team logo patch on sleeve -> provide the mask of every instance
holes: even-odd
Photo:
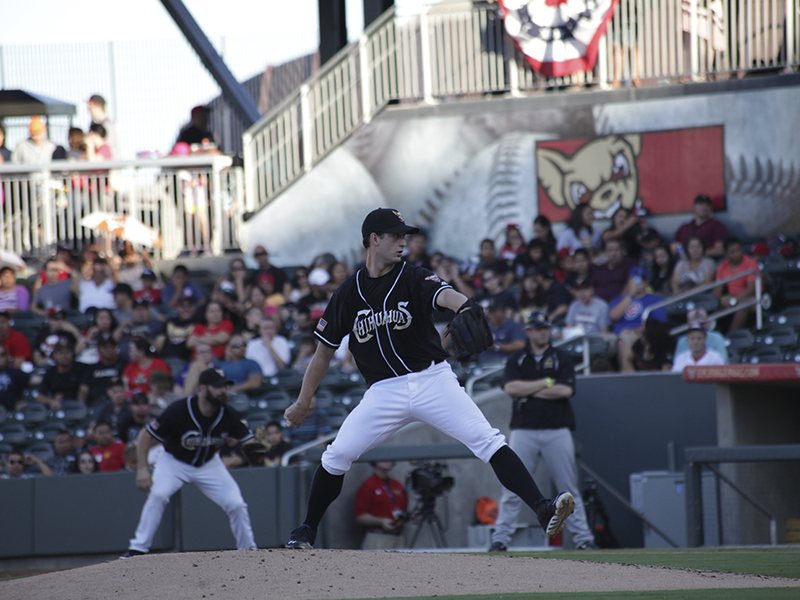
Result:
[[[151,429],[156,430],[158,430],[159,426],[159,424],[157,420],[155,420],[150,423],[150,425]]]
[[[426,281],[434,281],[440,283],[442,283],[442,280],[435,274],[433,274],[425,278]]]
[[[326,320],[322,319],[320,319],[316,327],[316,331],[323,332],[327,324]]]

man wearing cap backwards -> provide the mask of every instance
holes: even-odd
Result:
[[[369,387],[361,401],[344,421],[335,440],[327,448],[313,477],[305,520],[290,536],[286,547],[298,549],[312,548],[320,521],[328,507],[340,494],[345,474],[356,459],[406,425],[416,421],[427,423],[465,444],[478,458],[491,465],[502,484],[517,493],[536,512],[540,523],[550,537],[558,534],[572,510],[574,501],[570,492],[561,493],[553,501],[544,498],[520,459],[506,444],[504,436],[490,425],[480,410],[459,384],[449,365],[432,320],[433,311],[450,309],[458,312],[468,300],[429,270],[402,261],[406,234],[419,232],[417,228],[406,225],[400,213],[394,209],[380,208],[368,214],[362,225],[362,243],[366,250],[365,266],[338,287],[313,332],[320,342],[305,374],[298,400],[285,410],[284,416],[289,427],[299,427],[312,410],[313,396],[343,338],[349,334],[349,349]]]
[[[247,505],[236,482],[224,465],[217,452],[224,445],[247,440],[254,436],[244,423],[240,414],[226,405],[230,382],[216,369],[206,369],[200,376],[197,394],[171,404],[153,421],[146,424],[137,438],[137,451],[138,465],[136,483],[139,489],[148,493],[134,537],[130,540],[129,549],[121,558],[148,553],[168,500],[186,483],[192,483],[227,512],[238,550],[256,548]],[[153,474],[148,469],[147,454],[154,442],[161,442],[165,447],[156,462]]]
[[[533,311],[526,321],[526,331],[529,343],[526,347],[511,355],[506,363],[503,378],[503,391],[513,399],[510,446],[519,456],[531,474],[535,471],[541,455],[558,489],[569,491],[575,499],[574,514],[565,524],[579,550],[596,548],[593,535],[588,525],[579,487],[574,445],[571,431],[575,429],[575,418],[569,399],[575,393],[575,374],[572,362],[567,353],[550,345],[550,324],[544,311]],[[499,512],[489,551],[506,551],[515,528],[515,524],[521,505],[520,497],[505,488],[499,504]]]
[[[726,364],[725,359],[717,352],[711,349],[707,348],[706,343],[707,332],[704,326],[699,323],[692,323],[687,333],[687,342],[689,349],[677,354],[673,362],[672,372],[683,372],[684,368],[688,366],[701,366],[722,365]]]

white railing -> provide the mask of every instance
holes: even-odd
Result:
[[[343,49],[297,90],[245,132],[243,137],[248,191],[248,211],[254,211],[271,201],[362,125],[367,123],[390,103],[453,101],[500,93],[518,96],[557,88],[595,86],[610,88],[626,85],[655,85],[736,77],[751,71],[797,69],[800,64],[800,0],[620,0],[601,44],[594,72],[546,80],[533,70],[505,33],[496,5],[475,6],[472,10],[444,10],[436,6],[423,15],[399,18],[390,10],[368,27],[359,42]]]
[[[175,258],[183,252],[203,251],[207,254],[220,255],[239,246],[239,231],[244,211],[244,177],[241,167],[233,168],[231,157],[206,155],[148,160],[93,162],[55,161],[46,165],[0,164],[0,247],[25,256],[47,257],[58,244],[77,249],[90,242],[103,245],[112,242],[103,234],[81,226],[82,218],[97,211],[128,214],[156,229],[161,235],[163,247],[153,249],[154,258],[167,260]]]

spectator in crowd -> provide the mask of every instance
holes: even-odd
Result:
[[[266,302],[267,298],[267,293],[262,285],[254,285],[250,287],[248,296],[243,304],[243,310],[257,309],[259,312],[259,318],[265,315],[267,311],[267,306]]]
[[[254,361],[258,364],[264,377],[270,377],[274,375],[281,369],[285,368],[291,359],[291,351],[287,339],[278,334],[278,329],[274,319],[270,317],[263,317],[259,327],[259,337],[250,341],[247,345],[245,357]]]
[[[407,237],[407,243],[406,252],[402,259],[415,266],[433,270],[431,265],[430,258],[427,253],[427,235],[422,230]]]
[[[335,261],[327,268],[330,278],[327,286],[334,292],[350,275],[346,266],[343,262]]]
[[[609,334],[611,323],[609,315],[609,306],[607,302],[595,296],[593,285],[590,280],[584,280],[574,288],[576,299],[570,305],[565,318],[566,327],[581,327],[585,335]]]
[[[41,165],[51,163],[53,154],[56,149],[56,145],[47,138],[47,128],[45,124],[39,116],[33,116],[29,124],[30,138],[19,143],[11,154],[10,162],[18,164],[30,164]]]
[[[73,276],[75,270],[79,271],[83,279],[89,279],[93,276],[92,268],[95,260],[101,257],[102,250],[99,246],[92,244],[81,246],[78,254],[76,267],[73,271]]]
[[[559,236],[557,243],[557,250],[568,248],[574,251],[579,248],[584,248],[591,253],[600,243],[600,232],[593,227],[593,224],[595,219],[592,207],[588,204],[579,204],[572,212],[565,228]]]
[[[263,465],[269,467],[280,466],[281,462],[282,456],[292,448],[291,444],[284,438],[282,426],[276,421],[270,421],[265,426],[265,432],[266,440],[270,446],[264,459]]]
[[[162,332],[164,328],[164,324],[161,320],[154,317],[147,300],[143,298],[134,302],[132,313],[132,320],[124,322],[115,330],[114,337],[118,340],[120,347],[120,355],[123,360],[129,360],[128,352],[129,346],[128,342],[135,338],[144,338],[150,345],[154,345],[157,338]]]
[[[33,474],[25,471],[26,467],[31,465],[36,464],[43,475],[51,475],[53,474],[49,467],[38,457],[32,454],[25,455],[24,453],[18,450],[11,450],[8,454],[5,461],[6,472],[0,475],[0,479],[23,479],[32,477]]]
[[[624,365],[626,360],[630,360],[629,354],[633,345],[639,338],[644,326],[642,318],[646,308],[661,301],[661,297],[648,292],[648,273],[642,266],[635,266],[630,271],[628,282],[622,294],[613,299],[609,306],[609,315],[614,325],[613,331],[619,338],[617,346],[620,365]],[[667,320],[666,311],[663,307],[650,312],[650,318],[666,324]]]
[[[309,275],[309,283],[311,290],[310,294],[300,299],[297,304],[294,319],[300,331],[307,332],[313,331],[327,306],[330,299],[331,293],[328,288],[328,284],[330,277],[326,269],[320,268],[314,268]]]
[[[317,344],[315,338],[311,335],[305,334],[294,337],[296,345],[296,355],[291,367],[302,374],[309,366],[315,352]]]
[[[70,127],[68,133],[68,142],[69,150],[67,151],[66,160],[73,162],[79,161],[81,162],[87,160],[87,148],[84,131],[76,127]]]
[[[117,436],[122,443],[127,444],[134,444],[140,432],[151,419],[149,399],[147,395],[137,391],[131,398],[129,405],[129,410],[120,416],[117,426]]]
[[[3,310],[0,314],[0,344],[6,351],[10,365],[19,369],[24,362],[32,361],[31,347],[27,338],[22,333],[11,327],[11,322],[12,314]]]
[[[9,412],[15,408],[28,384],[29,376],[19,368],[12,366],[10,358],[9,352],[4,345],[0,345],[0,406],[4,406]]]
[[[231,321],[224,318],[223,308],[220,302],[210,301],[205,308],[205,321],[196,324],[186,343],[188,349],[193,350],[201,343],[211,345],[213,353],[217,360],[224,360],[226,346],[234,330]]]
[[[113,311],[114,318],[118,325],[114,333],[117,340],[122,339],[122,327],[129,327],[133,321],[133,313],[134,293],[132,287],[126,283],[117,283],[112,292],[116,307]]]
[[[707,347],[706,342],[706,329],[701,323],[692,323],[689,328],[686,338],[687,338],[688,349],[680,353],[676,353],[672,369],[673,372],[683,372],[683,369],[688,366],[702,366],[721,365],[726,364],[725,359],[717,352]]]
[[[251,281],[251,285],[262,285],[265,280],[271,282],[275,291],[287,295],[290,290],[286,289],[287,283],[287,277],[284,271],[270,263],[268,251],[261,245],[257,245],[254,250],[253,256],[256,260],[258,264],[258,268]]]
[[[548,265],[540,265],[536,272],[537,283],[542,292],[540,297],[543,308],[547,314],[550,322],[556,321],[564,317],[572,300],[570,293],[563,285],[555,279],[555,274],[553,268]]]
[[[667,371],[671,370],[674,343],[670,335],[668,326],[663,322],[653,318],[648,318],[641,331],[639,339],[634,342],[630,351],[623,356],[621,362],[621,371],[630,372],[653,370],[658,371]]]
[[[620,294],[628,281],[629,273],[633,267],[637,265],[637,261],[624,254],[621,240],[612,238],[605,242],[605,255],[607,260],[603,265],[596,267],[592,270],[591,279],[596,295],[608,303]]]
[[[749,270],[754,270],[759,273],[736,279],[714,289],[714,295],[720,299],[721,308],[732,308],[743,302],[755,298],[755,287],[756,277],[760,277],[760,268],[755,260],[744,253],[741,243],[737,238],[730,236],[724,242],[724,250],[726,258],[720,263],[716,271],[716,280],[722,280]],[[732,331],[743,328],[746,322],[748,314],[755,307],[751,307],[738,310],[734,315],[728,331]],[[727,287],[727,293],[723,294],[723,287]]]
[[[522,280],[519,299],[517,303],[517,311],[520,318],[524,321],[533,310],[540,310],[542,307],[542,291],[538,283],[538,276],[534,273],[526,275]]]
[[[593,272],[593,266],[588,251],[582,247],[573,252],[572,259],[573,269],[567,272],[564,282],[565,287],[571,292],[577,286],[590,278]]]
[[[134,300],[144,299],[148,301],[151,306],[160,306],[162,301],[162,291],[158,285],[158,277],[152,269],[147,268],[142,271],[140,279],[141,284],[141,289],[134,291]]]
[[[486,309],[491,304],[497,304],[505,309],[507,317],[511,317],[516,305],[516,299],[511,291],[507,289],[504,278],[493,269],[484,269],[481,275],[481,286],[479,291],[476,295],[476,300]]]
[[[94,364],[88,364],[85,368],[84,378],[78,390],[78,399],[90,406],[96,406],[104,397],[108,386],[112,380],[121,382],[123,373],[128,362],[120,357],[115,340],[110,335],[99,339],[97,343],[99,358],[98,362]]]
[[[246,343],[257,337],[258,338],[260,322],[264,315],[263,311],[255,307],[250,307],[244,311],[244,322],[240,331]]]
[[[72,299],[71,281],[69,275],[71,269],[64,262],[54,259],[50,259],[45,264],[44,270],[47,277],[35,291],[30,310],[44,317],[50,309],[56,306],[71,306]]]
[[[16,312],[17,311],[28,311],[30,303],[30,293],[24,285],[17,285],[16,274],[13,268],[6,266],[0,269],[0,311]]]
[[[51,367],[45,372],[40,385],[37,400],[52,410],[60,409],[62,400],[77,400],[80,385],[84,377],[86,365],[75,361],[74,347],[68,341],[60,339],[53,348],[52,355],[55,365]]]
[[[705,344],[707,348],[715,351],[723,358],[724,364],[728,364],[729,360],[725,337],[718,332],[709,329],[707,311],[702,308],[695,308],[687,312],[687,322],[690,326],[695,324],[699,324],[703,326],[706,332]],[[687,335],[682,335],[677,341],[674,353],[676,357],[683,352],[689,350],[689,346],[687,340]]]
[[[518,225],[514,224],[507,224],[505,232],[505,241],[499,253],[499,258],[505,261],[510,266],[514,263],[515,259],[523,253],[526,249],[526,243]]]
[[[177,316],[167,320],[164,331],[156,337],[155,346],[157,350],[164,359],[176,359],[184,361],[190,361],[193,351],[187,347],[186,342],[192,334],[197,323],[196,312],[196,304],[193,296],[184,296],[177,305]]]
[[[126,396],[125,383],[120,379],[114,378],[108,381],[106,388],[102,397],[98,402],[95,412],[95,424],[90,433],[93,437],[96,424],[102,422],[107,423],[111,426],[113,434],[117,436],[119,422],[130,413],[129,403]]]
[[[52,444],[54,450],[53,455],[45,462],[54,476],[62,476],[70,474],[75,468],[76,458],[74,450],[74,443],[72,435],[67,429],[62,429],[57,432],[54,440]]]
[[[95,363],[100,360],[99,345],[100,340],[109,338],[116,344],[116,340],[113,335],[117,327],[112,311],[108,309],[98,309],[93,316],[93,324],[89,326],[83,335],[84,350],[77,359],[88,364]]]
[[[514,273],[505,261],[498,258],[494,241],[486,237],[480,244],[478,257],[471,260],[464,264],[462,276],[467,284],[477,291],[481,290],[484,271],[491,270],[502,280],[503,287],[508,287],[513,280]]]
[[[452,258],[448,257],[442,256],[437,265],[435,266],[434,271],[441,279],[448,282],[458,291],[469,298],[475,296],[475,288],[467,282],[461,275],[457,264]],[[445,317],[445,313],[437,313],[434,317],[434,319]]]
[[[76,459],[76,474],[92,474],[98,472],[98,465],[97,460],[94,455],[90,450],[86,449],[78,452],[78,455]]]
[[[162,291],[162,303],[172,308],[176,308],[181,300],[185,297],[193,298],[197,305],[204,305],[206,301],[205,295],[199,286],[190,280],[188,270],[183,264],[179,264],[174,267],[170,282],[166,284]]]
[[[672,295],[672,290],[671,283],[675,265],[675,259],[668,245],[661,243],[652,250],[651,287],[654,292],[663,296],[667,297]]]
[[[110,155],[109,160],[118,160],[122,159],[116,125],[108,116],[106,110],[106,101],[101,95],[93,94],[88,101],[88,107],[92,120],[92,124],[96,124],[103,127],[105,140],[110,149]],[[90,124],[90,130],[93,129]]]
[[[116,308],[113,291],[115,287],[114,274],[106,259],[98,257],[92,261],[92,275],[90,279],[84,279],[78,270],[73,272],[72,291],[79,299],[79,311],[85,313],[91,309],[106,308],[112,309]]]
[[[680,256],[683,249],[687,249],[689,238],[693,236],[699,237],[703,242],[706,256],[713,257],[722,256],[724,252],[723,243],[728,234],[725,225],[712,217],[712,202],[708,195],[699,195],[694,199],[693,209],[694,215],[693,219],[679,228],[671,245],[672,254]]]
[[[311,289],[308,282],[309,270],[305,267],[298,267],[294,272],[294,277],[290,285],[290,292],[288,297],[288,301],[295,304],[303,297],[311,293]]]
[[[480,363],[488,363],[505,361],[509,355],[526,346],[527,337],[521,325],[509,316],[505,305],[500,301],[490,301],[487,311],[488,321],[494,340],[494,345],[479,356]]]
[[[61,342],[69,345],[75,349],[79,348],[82,337],[80,333],[74,325],[66,320],[66,311],[63,307],[57,306],[48,310],[48,327],[38,333],[34,340],[33,347],[33,361],[36,366],[49,366],[54,364],[52,356],[55,345]]]
[[[365,550],[389,550],[404,547],[403,528],[403,521],[401,517],[405,516],[408,510],[408,498],[402,483],[390,477],[389,473],[396,464],[392,461],[371,462],[373,473],[359,488],[356,493],[354,507],[355,521],[366,529],[361,548]]]
[[[210,107],[201,105],[191,108],[191,114],[190,123],[180,131],[176,143],[184,142],[190,146],[197,144],[210,143],[215,144],[215,139],[213,134],[208,128],[209,119],[211,112]]]
[[[11,162],[11,151],[7,148],[5,144],[6,138],[6,131],[4,126],[0,123],[0,164],[7,163]]]
[[[123,379],[128,389],[133,392],[140,391],[146,393],[150,393],[150,377],[154,371],[162,371],[169,374],[170,370],[167,364],[160,358],[152,356],[150,344],[145,340],[141,338],[136,338],[131,341],[129,346],[130,362],[125,368],[123,372]]]
[[[106,140],[107,136],[107,129],[101,124],[93,123],[84,137],[84,142],[86,146],[86,153],[87,161],[92,162],[100,162],[113,160],[113,150]]]
[[[151,373],[150,384],[151,391],[149,395],[150,405],[150,411],[153,416],[159,416],[164,409],[173,402],[181,398],[181,395],[173,390],[173,383],[171,375],[162,371],[155,371]]]
[[[229,269],[230,273],[229,280],[234,286],[236,298],[243,302],[249,296],[250,284],[248,280],[248,273],[246,265],[243,259],[239,258],[233,258],[229,263]]]
[[[223,280],[217,284],[217,289],[212,294],[212,299],[220,303],[223,310],[223,318],[229,320],[232,324],[234,330],[240,330],[242,325],[242,306],[238,301],[236,288],[233,282],[227,280]]]
[[[533,238],[526,246],[523,252],[516,256],[512,265],[515,279],[521,281],[528,273],[534,273],[536,269],[540,264],[549,263],[548,255],[547,255],[544,242],[537,238]]]
[[[235,333],[229,340],[226,355],[226,360],[218,364],[227,379],[232,381],[231,391],[240,393],[257,388],[263,384],[263,376],[261,366],[253,360],[245,357],[247,345],[242,336]]]
[[[197,345],[194,359],[182,368],[176,379],[177,388],[176,391],[183,396],[188,396],[194,394],[198,388],[200,375],[208,369],[219,369],[222,361],[219,361],[214,354],[211,345],[205,343],[201,343]]]
[[[94,456],[99,468],[100,472],[104,473],[122,471],[125,467],[125,444],[115,440],[111,424],[101,421],[95,425],[94,434],[96,445],[88,449]]]
[[[601,239],[604,243],[612,239],[619,240],[626,255],[631,257],[637,261],[640,259],[642,250],[642,239],[648,228],[646,220],[627,208],[620,207],[613,214],[610,227],[602,233]]]
[[[142,277],[145,271],[152,273],[153,281],[157,280],[155,274],[152,270],[153,266],[150,255],[147,250],[142,250],[138,252],[134,251],[130,242],[124,241],[117,255],[113,259],[118,262],[117,278],[119,282],[126,283],[131,286],[134,291],[134,299],[138,298],[136,291],[141,290],[143,286]]]
[[[686,242],[685,253],[675,266],[671,282],[671,288],[675,294],[687,291],[713,281],[716,268],[714,261],[705,255],[705,243],[700,237],[692,236]]]
[[[557,241],[552,229],[552,225],[549,219],[543,215],[538,215],[533,222],[533,228],[534,238],[544,241],[545,247],[545,256],[550,260],[557,254]]]

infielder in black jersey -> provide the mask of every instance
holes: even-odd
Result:
[[[432,319],[433,312],[449,309],[458,311],[468,299],[428,270],[401,261],[406,235],[420,230],[406,225],[398,210],[379,208],[368,214],[362,226],[362,241],[367,251],[365,267],[346,280],[335,292],[314,332],[320,342],[305,375],[298,399],[284,413],[288,427],[299,427],[311,409],[312,399],[343,337],[349,333],[349,348],[369,387],[362,400],[344,421],[335,440],[327,448],[313,478],[306,517],[302,525],[293,531],[286,548],[313,548],[317,528],[327,508],[341,492],[344,476],[354,460],[411,422],[422,421],[464,443],[478,458],[491,465],[503,486],[513,491],[535,511],[540,523],[550,538],[560,532],[574,505],[572,494],[565,492],[550,500],[544,498],[520,459],[506,444],[504,436],[489,424],[480,410],[460,385],[446,360],[448,353],[443,349]]]
[[[228,387],[232,384],[216,369],[207,369],[200,375],[197,395],[171,403],[156,420],[146,425],[139,435],[137,441],[138,468],[136,482],[139,489],[149,493],[141,514],[134,538],[130,540],[129,550],[122,558],[148,553],[165,508],[172,495],[186,483],[193,483],[209,498],[223,508],[228,515],[238,549],[256,549],[247,506],[236,483],[217,453],[224,444],[237,440],[244,441],[254,436],[243,422],[240,414],[226,405]],[[148,468],[148,452],[155,441],[161,442],[164,447],[156,462],[152,477]]]

